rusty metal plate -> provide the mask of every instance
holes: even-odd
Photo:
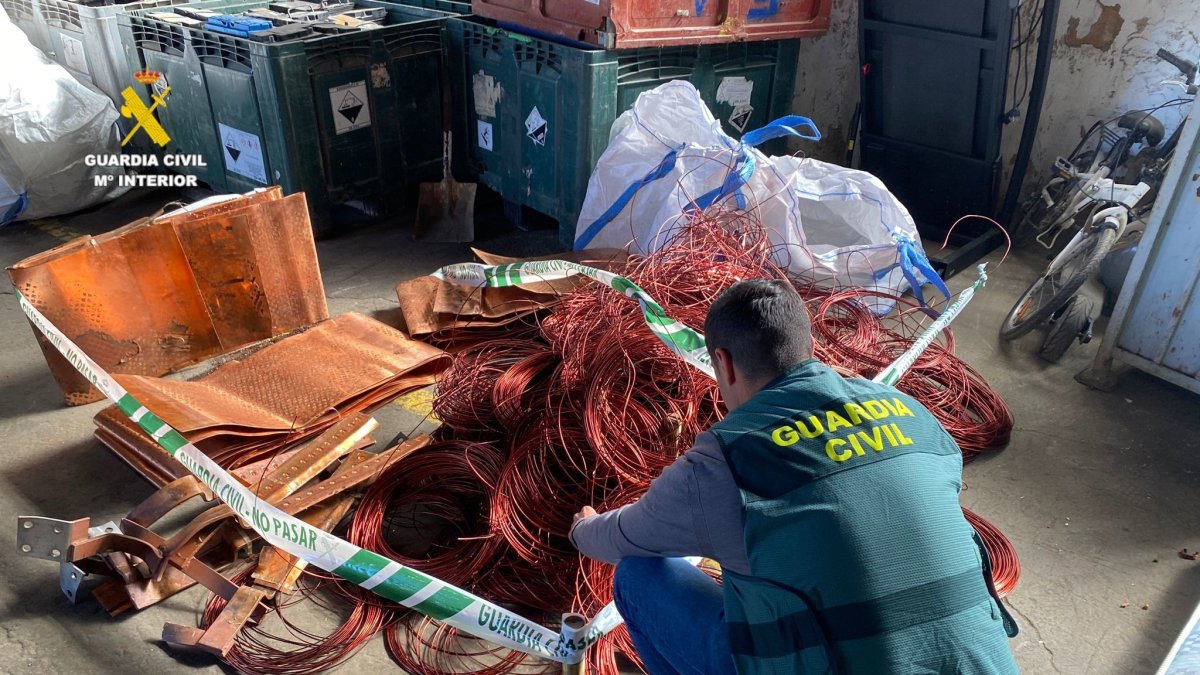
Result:
[[[27,299],[102,367],[113,373],[160,375],[257,340],[268,338],[325,319],[328,315],[304,195],[282,196],[275,188],[191,212],[138,220],[106,234],[75,241],[26,259],[9,269],[10,278]],[[69,406],[100,400],[100,394],[34,329],[35,335]]]
[[[786,39],[823,35],[830,27],[832,0],[715,0],[708,2],[685,0],[590,0],[586,2],[547,2],[543,0],[474,0],[471,10],[478,15],[526,27],[539,32],[608,49]]]

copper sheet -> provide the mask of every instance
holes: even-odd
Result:
[[[110,406],[96,415],[93,420],[97,427],[95,437],[124,461],[133,469],[154,484],[160,487],[176,479],[190,474],[184,466],[174,459],[115,406]]]
[[[395,390],[399,393],[433,383],[434,376],[449,364],[442,350],[411,340],[398,331],[359,313],[349,313],[321,323],[312,329],[270,345],[240,361],[229,362],[199,381],[186,382],[120,374],[116,379],[140,402],[184,434],[217,426],[286,432],[337,417],[337,409],[364,399],[376,399]]]
[[[360,314],[350,313],[321,323],[306,332],[288,336],[240,360],[227,363],[196,381],[189,382],[120,374],[116,379],[149,409],[176,428],[206,454],[225,468],[237,468],[276,454],[294,444],[312,438],[351,413],[371,410],[402,394],[431,384],[450,362],[443,350],[410,339],[396,330]],[[165,476],[175,477],[183,469],[113,406],[96,415],[97,437],[153,482],[161,485]]]
[[[81,239],[29,258],[8,269],[12,281],[33,304],[105,369],[114,373],[160,375],[257,340],[268,338],[324,319],[328,315],[305,201],[302,193],[284,198],[276,188],[189,213],[142,219],[96,237]],[[38,342],[68,404],[76,405],[101,399],[99,393],[34,329]]]

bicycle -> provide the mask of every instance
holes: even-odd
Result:
[[[1001,325],[1000,338],[1013,341],[1049,321],[1050,327],[1038,355],[1051,362],[1059,359],[1077,338],[1084,344],[1091,339],[1092,320],[1090,309],[1076,293],[1096,272],[1101,262],[1120,239],[1122,247],[1136,244],[1179,140],[1183,124],[1164,142],[1165,126],[1152,114],[1170,105],[1184,104],[1192,99],[1178,99],[1147,110],[1131,111],[1113,120],[1096,122],[1067,158],[1056,158],[1054,177],[1025,206],[1017,232],[1018,240],[1036,231],[1033,240],[1052,251],[1063,233],[1078,228],[1066,245],[1054,257],[1045,271],[1019,298]],[[1168,82],[1182,86],[1190,97],[1197,93],[1197,65],[1160,48],[1156,56],[1176,67],[1184,75],[1184,80]]]

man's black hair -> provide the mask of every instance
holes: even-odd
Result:
[[[704,327],[705,338],[710,355],[721,347],[729,352],[739,370],[752,379],[772,379],[812,356],[811,324],[804,302],[794,288],[784,280],[752,279],[738,282],[731,286],[714,302],[707,315]]]

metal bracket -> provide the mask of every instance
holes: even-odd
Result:
[[[24,556],[59,562],[66,560],[70,548],[73,542],[88,538],[88,530],[89,518],[84,518],[70,521],[34,516],[19,516],[17,527],[17,541],[19,553]]]
[[[60,566],[59,579],[60,587],[64,594],[72,604],[76,603],[79,589],[87,575],[84,571],[73,563],[63,562]]]
[[[88,528],[88,534],[90,538],[98,537],[110,533],[115,533],[120,531],[120,527],[118,523],[111,520],[101,525]]]

